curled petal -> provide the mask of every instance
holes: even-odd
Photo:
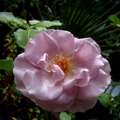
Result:
[[[110,84],[111,80],[111,76],[103,71],[101,68],[99,71],[99,74],[92,79],[91,82],[93,84],[95,84],[93,85],[104,91],[108,86]]]
[[[47,111],[55,112],[66,111],[67,111],[68,108],[72,105],[73,101],[68,102],[70,103],[61,104],[57,104],[53,102],[55,101],[42,101],[38,99],[34,99],[36,100],[32,100],[39,105],[39,106],[43,108]]]
[[[84,69],[82,70],[81,70],[78,77],[77,78],[76,86],[82,87],[87,86],[90,80],[90,76],[89,75],[88,70]]]
[[[55,100],[54,103],[59,104],[65,104],[70,102],[74,100],[77,92],[77,86],[76,88],[75,86],[71,88],[66,90],[64,89],[60,97]]]
[[[20,54],[16,57],[16,58],[14,62],[14,66],[13,73],[15,77],[15,82],[18,89],[24,89],[23,78],[24,75],[26,70],[29,69],[34,70],[38,69],[37,68],[28,62],[24,57],[24,53]]]
[[[70,112],[79,112],[77,111],[81,112],[85,112],[85,111],[94,107],[97,101],[97,98],[91,98],[93,99],[88,99],[84,100],[80,99],[76,99],[69,109],[67,110]]]
[[[77,98],[78,96],[79,100],[80,98],[85,99],[91,99],[95,97],[99,96],[104,92],[111,80],[109,75],[106,74],[103,70],[99,70],[99,74],[95,77],[92,79],[90,81],[88,85],[84,87],[80,87],[78,90]]]
[[[24,82],[25,86],[28,91],[30,95],[32,95],[41,100],[52,100],[57,98],[58,97],[59,97],[63,90],[61,86],[59,84],[55,84],[54,87],[51,87],[51,81],[49,79],[49,74],[48,76],[45,72],[41,71],[33,71],[27,70],[25,73],[24,78]],[[51,79],[52,81],[52,78]]]
[[[89,38],[79,38],[81,39],[75,38],[76,47],[77,49],[80,45],[82,43],[87,41],[88,42],[92,45],[96,47],[96,49],[100,54],[101,52],[101,50],[99,46],[92,38],[88,37]]]
[[[52,76],[53,81],[62,81],[64,79],[65,75],[61,68],[57,65],[53,65],[53,73],[50,73],[50,76]]]
[[[25,56],[28,61],[32,64],[36,65],[36,64],[38,61],[43,55],[45,53],[49,54],[49,56],[53,56],[58,50],[58,45],[56,41],[54,39],[44,32],[43,32],[39,34],[35,37],[31,39],[28,43],[26,47]]]
[[[109,63],[105,58],[102,58],[104,65],[101,69],[108,74],[110,74],[111,70]]]
[[[48,54],[46,53],[44,53],[38,61],[37,64],[41,69],[49,72],[50,70],[47,68],[49,67],[48,60]]]
[[[75,76],[67,76],[64,80],[62,84],[63,88],[66,89],[73,88],[71,87],[75,86],[76,82]]]
[[[93,61],[91,60],[95,59],[96,56],[100,54],[99,53],[94,46],[89,43],[89,42],[86,41],[80,44],[78,49],[77,50],[75,54],[75,56],[78,60],[79,61],[84,63],[85,64],[89,61]]]
[[[96,48],[96,47],[92,45],[88,42],[84,41],[84,43],[80,44],[79,48],[75,51],[74,56],[76,58],[76,62],[78,66],[83,68],[87,68],[89,71],[90,76],[93,77],[96,73],[97,75],[98,70],[102,68],[104,65],[101,54],[99,54],[99,52]]]
[[[75,47],[75,45],[74,36],[69,32],[67,31],[57,30],[53,32],[50,36],[54,38],[59,46],[59,52],[62,53],[66,53],[71,54],[73,51]]]
[[[28,96],[29,93],[28,92],[24,84],[22,83],[24,82],[20,82],[22,81],[16,78],[14,78],[15,83],[16,85],[16,89],[18,89],[23,95]]]
[[[98,74],[99,69],[101,69],[104,65],[102,58],[102,57],[103,56],[99,55],[97,56],[96,56],[94,60],[90,62],[88,67],[87,68],[89,69],[89,73],[91,77],[91,78],[95,76],[97,74]]]

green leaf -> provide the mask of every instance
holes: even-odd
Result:
[[[113,23],[117,24],[120,24],[120,19],[114,14],[109,16],[109,21],[110,19]]]
[[[32,20],[32,25],[36,22],[35,27],[45,27],[49,28],[47,27],[57,26],[61,26],[63,24],[59,21],[43,21],[41,22],[35,21],[33,22]]]
[[[111,100],[112,96],[111,95],[107,93],[103,93],[99,98],[99,99],[101,103],[102,104],[106,107],[109,107],[111,104]]]
[[[9,72],[12,72],[13,68],[13,61],[11,60],[1,59],[0,62],[0,70],[5,70]]]
[[[30,38],[34,36],[39,32],[44,30],[46,29],[29,29],[27,30],[19,29],[15,32],[14,33],[14,34],[16,42],[17,43],[19,47],[24,48],[25,48],[26,45],[29,39]]]
[[[60,118],[60,120],[71,120],[70,114],[69,116],[66,112],[61,112],[59,116]]]
[[[15,17],[12,13],[8,12],[0,12],[0,22],[2,22],[8,24],[9,23],[15,26],[18,25],[23,25],[27,23],[26,21],[20,18]]]
[[[40,22],[39,20],[31,20],[29,21],[30,25],[34,25]]]

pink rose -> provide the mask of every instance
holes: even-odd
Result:
[[[110,68],[109,64],[107,60],[101,56],[101,51],[99,45],[91,38],[84,38],[80,39],[73,36],[70,32],[62,30],[47,30],[49,31],[39,33],[33,38],[30,39],[26,47],[25,52],[17,56],[14,62],[14,70],[13,70],[15,77],[15,82],[17,89],[21,91],[23,95],[29,98],[42,108],[48,111],[59,112],[63,111],[78,112],[83,112],[91,108],[95,105],[98,98],[105,90],[111,81],[110,76]]]

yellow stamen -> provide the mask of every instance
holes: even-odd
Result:
[[[69,75],[73,73],[73,68],[74,62],[73,58],[69,55],[65,54],[56,54],[55,56],[49,59],[50,66],[50,70],[52,70],[53,66],[52,68],[52,64],[56,64],[62,69],[65,74],[65,75]]]

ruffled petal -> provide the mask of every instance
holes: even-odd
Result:
[[[75,87],[73,87],[69,89],[64,89],[62,93],[59,98],[58,98],[53,102],[56,104],[65,104],[70,102],[75,99],[75,98],[77,91],[77,87],[73,86]]]
[[[90,80],[90,81],[88,85],[84,87],[80,87],[78,88],[78,92],[77,97],[80,99],[91,99],[95,97],[100,96],[105,90],[108,86],[108,84],[110,84],[111,79],[109,78],[111,77],[102,70],[99,70],[99,72],[97,76]]]
[[[78,48],[81,43],[88,41],[91,45],[95,46],[97,51],[100,53],[101,53],[101,50],[99,46],[92,38],[88,37],[89,38],[79,38],[81,39],[75,38],[76,48]]]
[[[89,43],[90,42],[85,41],[84,42],[80,44],[78,48],[75,49],[77,49],[76,53],[74,53],[76,59],[78,59],[78,61],[83,62],[85,63],[83,64],[85,64],[90,61],[94,60],[97,55],[99,55],[99,53],[94,46]]]
[[[110,74],[111,70],[109,62],[104,58],[102,58],[104,65],[101,69],[108,74]]]
[[[63,90],[62,86],[59,85],[61,84],[54,84],[54,88],[53,86],[53,82],[52,80],[56,81],[49,75],[51,74],[46,74],[46,72],[42,71],[35,71],[27,70],[25,73],[23,80],[24,79],[23,83],[24,81],[25,86],[28,91],[30,95],[32,95],[41,100],[52,100],[57,98],[58,97],[59,97]]]
[[[35,65],[36,65],[38,61],[42,56],[45,52],[46,53],[50,56],[51,56],[55,55],[58,51],[58,45],[56,41],[46,33],[44,32],[37,34],[37,36],[36,36],[29,41],[26,47],[25,54],[26,59],[31,63]]]
[[[76,86],[82,87],[87,86],[90,80],[90,77],[88,69],[81,69],[81,71],[80,72],[78,77],[77,75],[77,77],[76,80],[77,78]]]
[[[37,66],[38,66],[43,70],[48,71],[46,72],[50,72],[49,68],[48,59],[48,54],[46,53],[44,53],[39,60],[38,59]]]
[[[20,80],[15,77],[14,80],[16,85],[16,89],[22,92],[24,96],[25,94],[25,97],[28,93],[28,91],[27,91],[23,82],[20,81],[22,80]]]
[[[41,107],[47,111],[56,112],[66,111],[73,103],[73,101],[68,102],[70,103],[61,104],[57,104],[53,102],[55,101],[42,101],[38,99],[34,99],[34,101],[37,105]]]
[[[100,69],[99,72],[100,73],[91,80],[91,84],[95,84],[93,85],[99,88],[99,89],[103,90],[103,93],[106,88],[107,88],[111,81],[111,76],[103,71],[104,70]]]
[[[74,75],[72,76],[66,76],[62,83],[63,88],[65,89],[69,89],[73,87],[73,85],[74,87],[76,83],[76,79]]]
[[[87,86],[89,82],[90,78],[88,69],[82,68],[77,68],[75,71],[74,75],[68,76],[66,76],[62,84],[64,88],[64,89],[68,89],[73,87],[74,86],[79,86],[80,87]]]
[[[97,101],[97,98],[91,98],[93,99],[88,99],[84,100],[80,99],[75,99],[73,104],[72,105],[68,110],[70,112],[85,112],[85,111],[94,107]]]
[[[35,70],[38,68],[34,66],[27,61],[24,56],[24,53],[20,54],[19,54],[14,61],[14,64],[13,73],[15,77],[15,81],[16,83],[18,88],[19,88],[23,87],[22,80],[23,82],[23,77],[25,73],[25,71],[28,69]]]
[[[99,56],[95,56],[97,57],[92,61],[86,65],[89,70],[89,75],[90,73],[91,78],[95,76],[97,73],[98,75],[99,69],[100,69],[104,66],[103,59],[102,61],[102,56],[101,55],[97,55]],[[88,66],[88,64],[89,64],[89,65]]]
[[[62,53],[66,53],[71,54],[73,51],[75,47],[75,44],[74,37],[70,32],[61,30],[57,30],[53,32],[50,36],[54,38],[59,46],[59,52]]]
[[[97,75],[98,70],[104,66],[104,65],[101,54],[99,52],[96,48],[96,47],[92,45],[87,41],[82,42],[84,43],[79,44],[79,48],[77,48],[74,52],[74,58],[76,58],[76,66],[82,67],[83,68],[87,68],[89,71],[90,76],[93,77],[96,73]]]
[[[65,75],[61,68],[57,65],[53,65],[53,71],[49,74],[50,76],[48,77],[52,76],[52,82],[53,80],[55,84],[58,80],[59,81],[62,82],[64,79]]]

